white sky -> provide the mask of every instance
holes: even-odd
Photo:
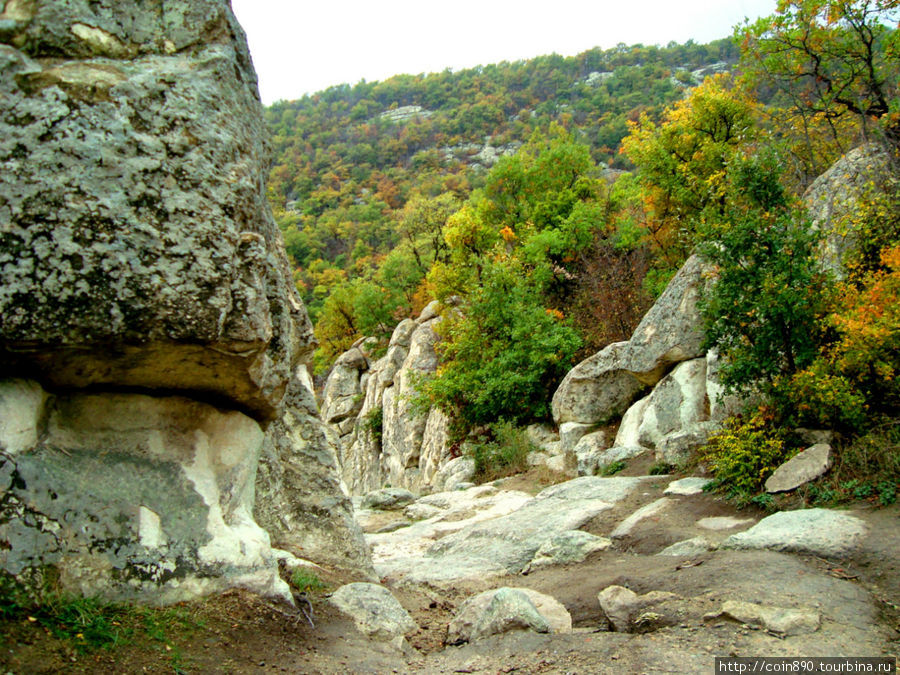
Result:
[[[233,10],[247,34],[264,104],[297,98],[338,84],[379,81],[400,73],[418,74],[519,60],[552,53],[571,56],[596,46],[607,49],[621,43],[666,44],[670,41],[703,43],[730,35],[735,24],[774,12],[776,0],[512,0],[452,0],[438,3],[431,0],[232,0]]]

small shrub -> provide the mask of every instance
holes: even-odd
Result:
[[[524,430],[516,427],[510,422],[501,420],[487,429],[485,440],[471,444],[468,451],[475,463],[475,481],[481,483],[520,473],[528,469],[528,454],[537,449]]]
[[[318,576],[315,572],[299,567],[293,571],[291,578],[291,584],[300,591],[310,594],[320,593],[326,590],[327,586]]]
[[[605,476],[612,476],[626,468],[626,462],[622,460],[618,460],[606,465],[601,468],[600,475]]]
[[[362,423],[362,427],[365,431],[369,432],[373,440],[377,443],[381,443],[383,432],[383,408],[379,406],[369,411],[364,417]]]
[[[665,475],[669,474],[673,472],[675,468],[674,466],[664,461],[659,461],[650,466],[648,473],[650,475]]]
[[[710,439],[705,449],[703,460],[708,462],[714,479],[711,489],[728,493],[739,500],[748,500],[753,495],[761,491],[766,480],[780,464],[787,459],[789,453],[780,435],[775,431],[769,428],[761,416],[757,415],[746,422],[733,418],[727,422],[722,430]]]

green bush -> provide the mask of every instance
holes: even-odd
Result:
[[[362,428],[370,433],[373,440],[377,443],[381,442],[383,431],[383,409],[380,405],[369,411],[364,417],[362,424]]]
[[[788,459],[789,453],[781,436],[776,430],[771,429],[761,417],[755,416],[746,422],[734,417],[727,421],[720,432],[711,437],[704,451],[702,460],[707,462],[714,477],[711,489],[724,492],[739,500],[748,500],[762,490],[765,482],[778,466]]]
[[[475,463],[475,480],[479,483],[488,482],[495,479],[523,472],[529,468],[527,459],[529,454],[537,449],[524,430],[516,427],[510,422],[501,420],[490,426],[486,431],[482,439],[467,445],[467,452]]]
[[[606,465],[602,467],[600,471],[600,475],[605,476],[611,476],[616,474],[620,472],[626,468],[626,462],[622,460],[618,460]]]

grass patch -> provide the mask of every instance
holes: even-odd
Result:
[[[600,476],[612,476],[616,474],[625,469],[627,465],[624,460],[617,460],[600,468]]]
[[[328,588],[327,584],[321,580],[317,574],[313,571],[303,567],[298,567],[291,573],[290,582],[293,587],[300,592],[306,593],[310,595],[315,595],[324,593]]]

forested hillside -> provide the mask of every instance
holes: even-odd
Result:
[[[383,82],[341,85],[297,101],[276,103],[266,112],[277,154],[270,181],[270,195],[290,253],[296,263],[298,284],[314,319],[322,319],[325,299],[333,294],[366,306],[353,312],[352,326],[335,327],[328,317],[319,329],[323,366],[359,335],[377,333],[381,321],[389,328],[399,317],[421,308],[429,293],[417,286],[440,252],[419,253],[418,239],[432,237],[441,249],[443,220],[486,180],[487,172],[501,156],[512,154],[537,131],[546,134],[552,123],[571,133],[571,140],[587,147],[590,166],[583,169],[598,178],[603,168],[626,169],[632,165],[619,150],[629,122],[646,113],[653,118],[711,72],[728,71],[737,60],[738,50],[731,40],[724,39],[707,45],[631,46],[591,50],[576,57],[544,56],[530,60],[427,75],[399,75]]]
[[[900,447],[894,416],[900,408],[896,374],[900,367],[898,158],[900,119],[897,0],[783,0],[774,15],[738,28],[733,39],[706,45],[633,46],[427,76],[400,76],[382,83],[340,87],[268,110],[278,152],[271,195],[296,268],[296,280],[315,317],[321,369],[363,335],[385,341],[398,320],[417,312],[432,298],[454,307],[441,327],[438,371],[417,385],[422,408],[436,406],[451,418],[457,438],[504,420],[517,425],[547,417],[550,395],[573,362],[629,335],[656,295],[692,252],[701,252],[717,280],[703,300],[707,345],[725,356],[722,379],[728,390],[757,399],[760,407],[721,442],[723,476],[738,461],[737,475],[751,474],[750,493],[769,468],[756,466],[755,450],[739,461],[734,458],[767,438],[783,449],[779,431],[794,426],[830,427],[860,437],[886,423],[888,445]],[[865,145],[849,182],[870,174],[858,195],[830,214],[827,232],[807,215],[834,195],[802,198],[807,187],[845,152]],[[900,466],[870,467],[872,473],[896,477]],[[823,250],[841,251],[830,262]]]

